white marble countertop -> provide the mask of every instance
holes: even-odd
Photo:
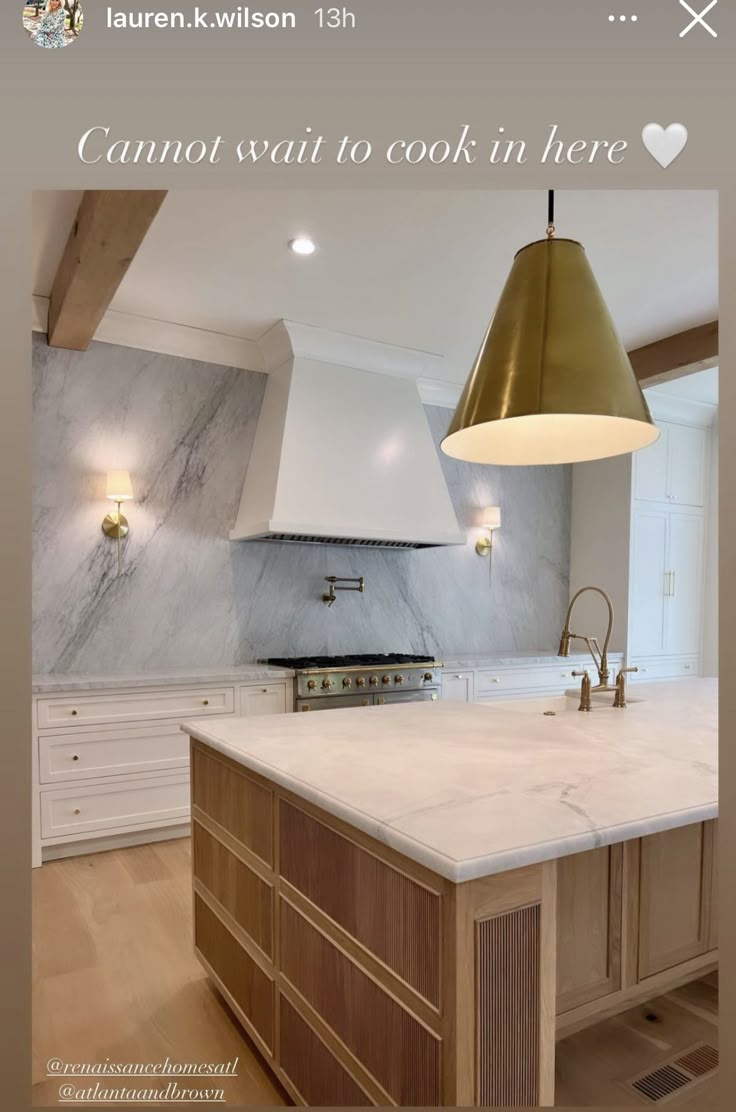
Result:
[[[258,663],[251,663],[238,666],[215,669],[200,668],[157,670],[134,673],[102,674],[67,674],[33,675],[32,680],[32,694],[50,694],[63,691],[93,690],[150,687],[172,684],[181,684],[257,682],[292,678],[294,671]]]
[[[577,712],[575,701],[556,696],[485,704],[417,703],[333,711],[329,713],[197,720],[184,724],[181,729],[246,766],[453,881],[468,880],[717,816],[717,679],[692,679],[636,685],[636,699],[623,711],[601,706],[586,714]]]
[[[558,664],[564,668],[570,667],[576,668],[582,663],[586,663],[592,670],[594,666],[590,654],[586,652],[571,652],[568,658],[561,658],[555,650],[530,650],[524,651],[508,650],[476,656],[468,655],[460,657],[447,656],[439,658],[443,670],[471,670],[488,667],[513,666],[517,665],[523,667],[531,665]],[[615,650],[609,650],[609,658],[620,658],[623,654]]]

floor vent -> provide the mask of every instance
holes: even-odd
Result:
[[[691,1086],[717,1069],[719,1060],[718,1049],[702,1043],[696,1045],[653,1070],[638,1076],[627,1083],[627,1087],[632,1089],[652,1103],[662,1103],[687,1086]]]

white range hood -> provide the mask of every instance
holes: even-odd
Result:
[[[263,346],[265,363],[278,364],[269,375],[236,521],[230,535],[232,540],[270,540],[406,548],[466,544],[467,538],[459,528],[415,379],[365,369],[365,365],[382,366],[385,359],[365,358],[367,349],[374,348],[385,358],[386,346],[357,341],[362,369],[336,359],[358,361],[346,337],[328,334],[336,343],[318,345],[322,357],[314,358],[316,330],[281,322],[270,331]]]

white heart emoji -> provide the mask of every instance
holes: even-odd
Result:
[[[688,132],[684,125],[677,123],[670,124],[666,129],[657,123],[649,123],[643,128],[642,137],[643,144],[647,150],[662,168],[667,168],[679,155],[684,149],[688,140]]]

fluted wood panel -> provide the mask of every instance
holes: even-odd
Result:
[[[439,1105],[441,1097],[440,1042],[425,1028],[290,905],[282,899],[280,906],[280,965],[282,973],[332,1029],[347,1047],[399,1105]]]
[[[269,865],[273,864],[273,793],[247,776],[234,763],[211,756],[195,744],[192,753],[192,801],[244,846]]]
[[[281,800],[279,806],[281,875],[431,1003],[439,1007],[441,975],[441,896],[413,880],[294,806]]]
[[[476,928],[477,1019],[476,1028],[477,1052],[477,1104],[513,1107],[537,1104],[539,1092],[540,1042],[539,1010],[540,1000],[540,905],[537,904],[478,922]]]
[[[214,837],[199,823],[195,821],[192,828],[193,840],[193,863],[194,875],[268,956],[272,957],[273,943],[273,895],[272,888]]]
[[[274,1050],[274,983],[255,962],[199,896],[194,896],[195,945],[220,979],[269,1049]]]
[[[280,1065],[308,1106],[371,1106],[371,1101],[285,997],[280,995]]]

